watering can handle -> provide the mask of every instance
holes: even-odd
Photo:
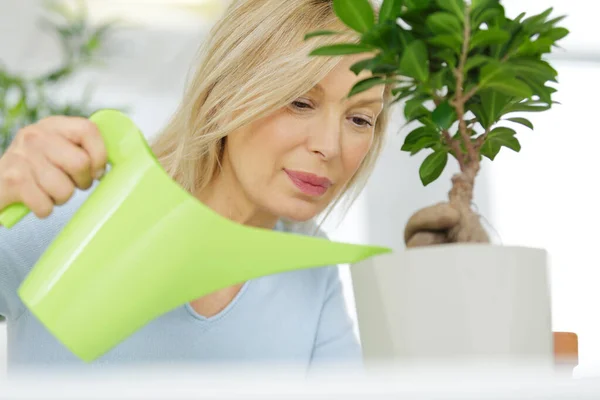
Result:
[[[132,159],[135,154],[151,152],[144,137],[132,120],[119,111],[106,109],[95,112],[89,119],[97,126],[103,138],[106,147],[108,162],[112,168],[118,168],[118,165],[123,164],[126,160]],[[3,227],[10,228],[16,224],[30,212],[27,206],[21,203],[14,203],[0,211],[0,223]]]

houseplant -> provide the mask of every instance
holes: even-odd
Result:
[[[0,155],[4,152],[19,129],[50,115],[64,115],[88,117],[93,110],[89,104],[91,92],[83,92],[80,101],[60,102],[56,100],[56,91],[85,68],[101,65],[104,61],[100,52],[105,49],[106,42],[116,26],[117,21],[109,21],[96,25],[91,22],[88,15],[85,1],[78,1],[75,8],[64,1],[50,1],[45,3],[43,19],[41,21],[43,27],[58,40],[62,53],[60,63],[50,70],[34,77],[17,71],[10,71],[0,63]]]
[[[454,175],[447,201],[418,210],[408,221],[404,239],[409,250],[403,253],[370,260],[352,270],[362,339],[366,342],[366,354],[384,356],[386,351],[406,358],[472,356],[527,356],[544,358],[551,353],[550,310],[546,254],[544,250],[493,245],[471,205],[476,177],[483,163],[495,160],[504,148],[518,152],[521,148],[515,128],[520,125],[533,129],[533,125],[525,116],[529,113],[546,111],[553,106],[557,71],[544,59],[569,32],[559,25],[564,17],[553,17],[551,7],[537,15],[509,17],[499,0],[384,0],[377,12],[367,0],[332,0],[335,13],[343,23],[356,33],[357,40],[316,48],[311,56],[334,56],[365,53],[365,58],[350,67],[355,74],[368,69],[373,75],[357,83],[350,92],[352,96],[377,85],[391,84],[394,102],[404,101],[403,112],[410,130],[401,149],[411,155],[428,152],[419,170],[421,182],[426,186],[436,181],[453,157],[461,169]],[[337,35],[332,31],[308,32],[306,40],[319,35]]]

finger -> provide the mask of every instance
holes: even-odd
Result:
[[[50,197],[41,187],[37,185],[36,181],[33,178],[26,181],[21,188],[21,198],[23,203],[39,218],[46,218],[51,214],[54,207],[53,201]]]
[[[77,187],[84,190],[88,189],[93,183],[94,178],[93,173],[92,160],[87,152],[64,137],[59,135],[51,135],[46,142],[46,148],[41,159],[46,160],[63,171],[63,174],[67,174]],[[45,172],[40,172],[40,176],[44,176]],[[37,168],[43,168],[40,164]],[[55,172],[51,173],[55,176]]]
[[[91,173],[93,177],[97,179],[104,173],[107,162],[107,156],[105,143],[99,130],[95,124],[88,119],[76,117],[55,116],[44,119],[38,123],[42,125],[55,133],[59,134],[67,139],[83,148],[87,152],[91,162]]]
[[[444,244],[448,243],[447,235],[441,232],[425,231],[419,231],[412,236],[406,243],[406,248],[414,248],[435,245]]]
[[[52,211],[54,205],[52,200],[37,183],[31,168],[24,158],[16,154],[8,153],[4,156],[9,158],[10,166],[3,171],[2,178],[2,190],[10,196],[3,198],[3,204],[0,205],[0,210],[6,206],[17,202],[21,202],[31,210],[37,217],[42,218],[49,216]]]
[[[449,229],[458,224],[460,217],[460,213],[448,203],[440,203],[422,209],[413,214],[407,223],[404,234],[406,243],[416,233],[422,230],[435,231],[440,231]]]
[[[76,184],[66,172],[52,162],[43,154],[39,153],[30,158],[34,177],[38,186],[42,188],[53,201],[54,204],[61,205],[67,202],[72,196],[75,190]],[[91,186],[92,181],[88,176],[89,185]]]

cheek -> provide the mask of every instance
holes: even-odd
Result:
[[[277,114],[258,120],[243,130],[231,135],[228,147],[228,151],[231,157],[231,161],[237,173],[248,185],[264,185],[268,179],[282,167],[286,156],[295,146],[294,138],[301,136],[295,126],[288,121],[285,114]]]
[[[269,150],[270,154],[276,155],[280,155],[285,152],[296,146],[302,135],[302,124],[299,124],[284,112],[280,111],[271,116],[262,119],[255,122],[251,130],[251,139],[254,143],[254,145]]]
[[[344,173],[346,180],[350,179],[356,172],[358,170],[364,159],[370,150],[373,142],[373,134],[366,133],[362,135],[357,135],[352,137],[344,143],[344,148],[342,149]]]

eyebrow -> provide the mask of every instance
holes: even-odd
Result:
[[[324,92],[324,91],[323,87],[319,84],[317,83],[313,88],[313,90],[315,90],[321,94],[325,93]]]
[[[369,105],[373,104],[377,104],[383,107],[383,103],[384,103],[383,99],[379,98],[374,98],[372,99],[366,99],[358,101],[357,103],[353,105],[354,107],[361,106]],[[324,90],[322,86],[320,84],[316,84],[313,88],[313,89],[321,94],[324,94]],[[349,99],[345,97],[345,101],[349,101]]]
[[[377,104],[383,107],[383,100],[380,98],[375,98],[373,99],[366,99],[359,101],[353,105],[355,107],[368,105],[373,104]]]

